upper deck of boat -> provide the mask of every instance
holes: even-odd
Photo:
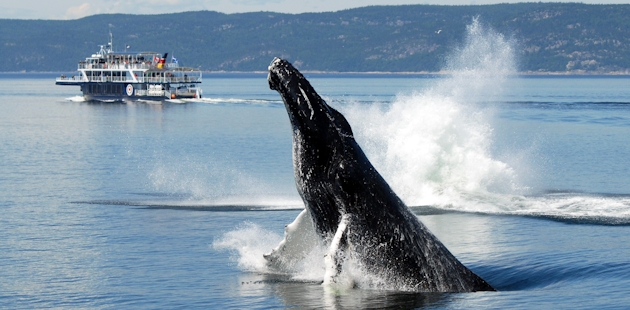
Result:
[[[134,54],[112,53],[104,55],[95,55],[79,62],[78,67],[79,75],[69,77],[65,76],[61,76],[56,79],[56,85],[80,85],[84,83],[94,82],[98,83],[107,82],[134,83],[202,83],[202,74],[200,70],[186,67],[181,67],[176,63],[160,63],[158,59],[160,59],[157,53],[142,53]]]
[[[70,77],[62,75],[56,79],[56,85],[79,85],[87,83],[103,83],[107,82],[124,83],[145,83],[166,84],[175,83],[179,84],[192,83],[202,83],[202,73],[198,70],[189,68],[159,69],[154,68],[136,73],[128,74],[130,69],[132,73],[134,68],[127,68],[123,65],[114,65],[107,68],[94,68],[86,70],[80,70],[80,75]]]

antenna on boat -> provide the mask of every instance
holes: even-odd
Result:
[[[108,48],[108,52],[113,52],[113,35],[111,31],[111,28],[109,31],[109,37]]]

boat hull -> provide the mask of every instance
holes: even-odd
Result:
[[[167,99],[182,98],[201,98],[200,91],[196,89],[193,91],[181,91],[182,87],[176,88],[167,83],[162,84],[134,83],[107,82],[103,83],[83,82],[77,82],[71,83],[63,81],[56,84],[61,85],[75,85],[80,86],[81,90],[86,101],[116,102],[129,101],[162,101]]]

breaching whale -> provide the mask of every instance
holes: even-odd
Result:
[[[286,60],[275,58],[269,66],[268,84],[281,95],[288,113],[293,132],[293,157],[296,186],[305,204],[305,209],[292,224],[285,229],[285,238],[277,248],[265,256],[270,264],[278,263],[286,255],[295,255],[313,245],[294,231],[312,224],[314,233],[328,250],[327,258],[329,263],[323,283],[333,283],[341,272],[345,261],[350,258],[358,262],[361,269],[386,283],[392,283],[405,290],[428,292],[466,292],[494,290],[490,285],[458,261],[448,250],[418,219],[395,193],[372,165],[354,138],[351,127],[343,115],[331,107],[321,98],[303,75]]]

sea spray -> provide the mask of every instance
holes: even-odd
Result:
[[[282,239],[282,237],[253,223],[246,222],[235,230],[226,233],[220,238],[214,241],[213,247],[218,250],[225,250],[233,252],[232,258],[238,263],[238,267],[244,270],[252,272],[269,272],[266,261],[263,255],[278,244]]]
[[[163,193],[189,196],[193,200],[219,201],[234,197],[247,198],[242,200],[250,200],[265,193],[273,193],[272,188],[261,180],[252,176],[245,171],[240,170],[224,160],[209,159],[199,160],[187,157],[181,157],[175,158],[168,156],[157,162],[148,176],[151,182],[151,186],[157,191]]]
[[[429,88],[421,92],[398,96],[392,104],[379,104],[368,107],[356,104],[342,108],[356,132],[357,138],[375,166],[408,205],[429,205],[461,209],[471,207],[471,200],[485,209],[494,209],[493,203],[488,204],[483,200],[505,199],[510,197],[492,197],[498,194],[519,194],[523,189],[514,170],[504,162],[495,159],[491,153],[492,137],[492,110],[485,103],[497,100],[508,76],[516,71],[512,45],[504,36],[484,27],[477,18],[467,28],[466,42],[447,57],[446,71],[450,72],[449,76],[438,80]]]
[[[303,211],[299,217],[285,229],[285,240],[279,235],[271,231],[249,222],[244,223],[214,241],[213,246],[216,250],[232,251],[232,259],[237,262],[239,268],[250,272],[282,274],[289,275],[293,280],[320,282],[324,280],[325,266],[324,258],[327,250],[314,233],[314,229],[310,223],[304,223],[301,219],[305,214]],[[287,239],[287,234],[295,234],[299,235]],[[292,244],[282,244],[286,241],[292,242]],[[270,253],[271,248],[278,252]],[[307,214],[307,220],[311,220]]]

